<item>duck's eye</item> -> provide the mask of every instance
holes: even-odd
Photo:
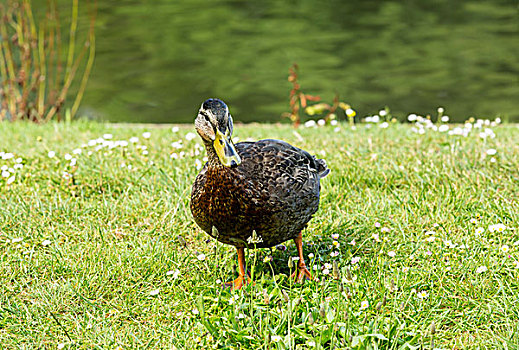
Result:
[[[200,113],[204,118],[207,122],[211,123],[211,121],[208,115],[204,110],[200,110]]]

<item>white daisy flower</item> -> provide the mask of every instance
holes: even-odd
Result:
[[[178,149],[182,148],[183,146],[181,142],[183,141],[174,141],[176,142],[172,142],[171,145],[173,148]]]
[[[503,224],[499,223],[501,224],[490,225],[488,228],[490,232],[501,232],[505,231],[507,227]]]
[[[427,291],[423,290],[424,291],[421,291],[417,293],[417,297],[420,299],[424,299],[428,298],[429,294]]]
[[[6,182],[7,186],[8,185],[12,184],[15,180],[15,175],[14,175],[10,177],[9,177]]]
[[[177,279],[179,277],[180,273],[180,272],[177,268],[175,271],[171,270],[166,273],[167,276],[172,276],[173,279]]]
[[[304,123],[304,126],[307,128],[315,127],[317,125],[315,121],[313,120],[308,120],[308,121]]]
[[[273,335],[272,337],[271,335],[271,339],[273,342],[277,342],[276,343],[281,341],[282,339],[282,337],[278,335]]]
[[[191,132],[187,133],[185,137],[186,139],[186,140],[190,141],[194,139],[195,137],[196,139],[196,134],[195,134]]]
[[[476,269],[476,273],[480,274],[485,272],[489,269],[485,266],[481,266]]]
[[[500,249],[503,253],[507,253],[510,249],[508,245],[504,245],[500,247]]]

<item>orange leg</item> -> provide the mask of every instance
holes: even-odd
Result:
[[[250,277],[246,275],[245,265],[244,248],[237,248],[238,261],[239,269],[239,274],[238,278],[231,282],[224,283],[226,287],[230,287],[234,290],[241,289],[245,284],[250,282],[251,281]]]
[[[299,267],[299,272],[297,275],[297,282],[303,282],[304,279],[308,279],[311,280],[312,278],[310,271],[308,270],[304,261],[303,255],[302,242],[302,232],[300,232],[298,236],[294,239],[296,246],[299,258],[298,269]],[[295,272],[291,275],[292,279],[296,277],[296,271],[294,271]]]

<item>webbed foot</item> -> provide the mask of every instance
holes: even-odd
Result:
[[[242,288],[245,285],[252,282],[249,276],[241,276],[241,275],[233,281],[227,282],[223,285],[226,286],[224,287],[231,288],[231,290],[238,290]]]
[[[237,248],[238,265],[239,271],[239,277],[233,281],[229,282],[227,282],[223,285],[226,287],[230,287],[233,290],[237,290],[241,289],[244,285],[251,282],[251,280],[248,274],[246,273],[245,264],[244,248],[243,247]]]
[[[313,278],[310,272],[307,268],[306,265],[302,265],[304,266],[299,266],[298,270],[294,271],[291,276],[291,278],[296,280],[297,283],[303,283],[305,279],[306,280],[312,280]],[[296,277],[297,275],[297,279]]]

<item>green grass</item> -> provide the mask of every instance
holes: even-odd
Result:
[[[413,133],[409,125],[390,125],[388,129],[359,127],[353,131],[343,125],[340,133],[329,127],[313,129],[274,125],[235,125],[235,135],[241,138],[280,138],[325,158],[332,171],[322,182],[321,207],[304,234],[305,255],[317,278],[300,286],[289,281],[288,257],[296,255],[293,242],[287,242],[288,250],[251,250],[246,253],[249,269],[254,269],[254,284],[234,293],[220,287],[220,282],[236,278],[235,249],[210,240],[193,222],[189,208],[190,187],[198,171],[194,160],[203,158],[205,150],[195,156],[197,137],[189,142],[184,137],[193,127],[183,125],[176,134],[169,128],[82,123],[37,125],[0,123],[0,152],[13,152],[14,158],[0,161],[12,168],[20,156],[24,167],[14,170],[15,181],[7,186],[5,177],[0,179],[0,342],[4,348],[55,348],[62,343],[67,348],[209,348],[294,349],[347,347],[401,349],[417,346],[445,348],[517,348],[519,344],[519,269],[513,264],[519,260],[519,129],[514,125],[494,126],[495,138],[481,139],[476,131],[465,137],[429,131],[423,135]],[[106,133],[113,133],[113,140],[127,140],[134,135],[140,138],[138,143],[97,150],[95,146],[83,147],[80,155],[72,151]],[[337,261],[339,280],[323,273],[323,264]],[[332,234],[339,234],[339,256],[332,258]],[[488,226],[501,223],[508,227],[503,232],[491,231]],[[64,158],[67,152],[77,158],[77,167]],[[183,149],[175,150],[170,143],[183,139]],[[186,153],[180,160],[169,157],[173,151]],[[496,148],[495,163],[484,152]],[[151,133],[149,140],[142,137],[144,130]],[[367,301],[369,306],[361,311],[361,302]],[[63,177],[64,171],[73,175],[69,180]],[[263,262],[272,253],[273,263]],[[48,157],[49,150],[57,153],[52,159]],[[353,257],[361,258],[357,264],[351,262]],[[488,271],[476,273],[484,265]],[[485,232],[476,235],[478,226]]]

